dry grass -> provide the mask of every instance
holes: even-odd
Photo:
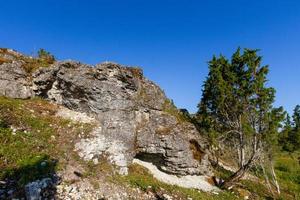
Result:
[[[161,126],[159,127],[155,130],[156,134],[163,135],[167,135],[171,133],[172,129],[172,127],[168,126],[169,127],[165,126]]]
[[[7,63],[12,62],[10,60],[3,57],[0,57],[0,65],[4,63]]]
[[[12,62],[14,60],[22,61],[23,63],[22,67],[23,67],[25,71],[29,74],[33,73],[35,71],[40,68],[47,67],[48,67],[55,62],[55,61],[54,57],[34,57],[30,57],[15,53],[9,52],[8,49],[2,48],[0,48],[0,64]],[[11,59],[5,58],[4,55],[6,55],[9,57],[11,57]]]
[[[137,67],[129,67],[128,69],[130,70],[134,77],[135,77],[139,79],[142,79],[143,75],[143,72],[141,68]]]
[[[23,57],[22,58],[23,62],[24,60],[24,64],[22,66],[27,73],[30,74],[37,70],[37,69],[42,68],[48,67],[55,62],[53,61],[55,60],[50,60],[37,58]]]
[[[197,141],[193,140],[191,140],[190,143],[190,149],[192,150],[193,156],[195,160],[201,161],[202,157],[203,157],[204,153],[201,149]]]

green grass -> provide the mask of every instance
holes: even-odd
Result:
[[[20,187],[31,181],[48,176],[63,168],[70,159],[82,165],[85,169],[84,177],[94,181],[95,185],[98,184],[97,180],[98,173],[103,174],[107,173],[112,177],[112,181],[120,184],[124,184],[139,188],[144,191],[150,190],[155,193],[162,190],[167,193],[178,196],[178,198],[185,199],[189,197],[195,200],[199,199],[212,200],[223,200],[240,199],[230,192],[226,191],[218,195],[211,194],[192,189],[188,189],[163,183],[153,178],[146,169],[137,165],[130,166],[129,172],[129,176],[115,176],[111,165],[104,161],[96,165],[82,161],[73,150],[73,142],[77,135],[82,132],[88,134],[94,126],[85,124],[75,123],[55,117],[56,106],[38,98],[27,100],[19,100],[2,97],[0,97],[0,180],[4,180],[7,178],[16,180]],[[287,200],[300,199],[300,167],[299,162],[300,152],[290,153],[282,152],[275,155],[275,169],[282,192],[282,196],[274,198]],[[267,189],[262,178],[261,182],[248,181],[242,181],[242,188],[250,192],[253,199],[272,199],[272,195]],[[216,176],[224,178],[228,177],[231,173],[225,170],[217,170]]]
[[[233,173],[230,171],[223,169],[225,168],[217,167],[214,172],[216,177],[218,177],[224,180],[225,180],[230,177]]]
[[[253,198],[258,199],[273,199],[276,197],[272,197],[272,195],[264,183],[248,180],[242,180],[241,182],[243,186],[243,188],[249,191],[253,197]]]
[[[191,122],[192,119],[190,117],[183,113],[179,110],[176,107],[170,100],[166,100],[163,106],[163,111],[175,117],[176,117],[178,123],[189,122]]]
[[[48,176],[60,168],[62,168],[69,158],[68,154],[72,154],[73,150],[73,146],[72,139],[77,136],[80,132],[88,132],[92,129],[89,125],[71,123],[70,121],[58,118],[54,114],[57,108],[56,106],[40,99],[22,100],[18,100],[2,97],[0,97],[0,180],[11,179],[15,180],[21,186],[31,181]]]
[[[276,156],[275,165],[275,171],[278,177],[278,180],[281,187],[282,193],[282,198],[285,199],[293,199],[300,200],[300,164],[299,162],[300,152],[296,152],[292,153],[282,152],[284,153],[281,153]]]
[[[194,200],[235,200],[240,198],[229,192],[224,191],[218,195],[207,193],[194,189],[190,189],[179,187],[180,186],[171,185],[161,182],[156,179],[149,173],[147,169],[135,164],[134,164],[129,167],[129,175],[125,176],[115,176],[113,180],[118,183],[128,184],[132,187],[139,188],[144,191],[151,191],[155,193],[160,191],[164,191],[164,193],[172,194],[172,196],[176,195],[178,199],[184,199],[191,198]]]
[[[244,188],[251,192],[258,199],[272,199],[295,200],[300,200],[300,167],[298,159],[300,153],[296,152],[292,154],[285,152],[279,152],[275,157],[275,171],[281,190],[281,194],[279,197],[276,193],[274,186],[273,187],[273,194],[269,191],[262,177],[260,182],[247,180],[244,180],[241,182]]]

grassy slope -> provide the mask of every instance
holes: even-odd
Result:
[[[275,189],[273,186],[273,194],[268,190],[264,181],[261,177],[261,183],[247,180],[242,182],[245,188],[246,188],[250,191],[256,195],[257,199],[271,199],[294,200],[300,200],[300,164],[298,160],[300,153],[296,152],[291,154],[284,152],[279,152],[275,157],[275,171],[281,190],[281,195],[279,196],[276,195]]]
[[[279,184],[280,184],[283,195],[282,194],[282,199],[295,199],[299,200],[300,198],[300,152],[297,152],[291,153],[284,152],[277,155],[275,165],[275,170],[279,180]]]
[[[36,179],[48,176],[50,173],[54,173],[57,169],[62,168],[67,161],[70,155],[73,149],[72,140],[75,136],[81,132],[86,132],[90,131],[90,125],[70,123],[70,121],[58,118],[54,116],[56,110],[56,106],[39,99],[25,100],[16,100],[0,97],[0,180],[11,179],[16,180],[20,186]]]
[[[40,99],[22,100],[16,100],[0,97],[0,180],[11,179],[17,180],[19,187],[30,181],[47,176],[52,173],[63,168],[72,159],[84,165],[83,161],[79,160],[77,155],[73,151],[73,147],[74,141],[79,133],[87,133],[91,131],[92,125],[73,123],[67,120],[55,117],[56,106]],[[155,179],[143,168],[136,165],[132,165],[128,176],[121,177],[111,173],[111,181],[117,184],[124,184],[139,188],[145,191],[151,190],[157,193],[161,191],[175,195],[179,198],[184,199],[190,197],[194,199],[203,199],[214,200],[223,199],[225,200],[238,199],[235,195],[229,192],[224,192],[219,195],[210,194],[191,189],[187,189],[162,183]],[[275,168],[282,191],[281,199],[300,199],[300,168],[298,159],[300,152],[291,154],[281,153],[276,156]],[[242,188],[251,192],[252,199],[271,199],[271,195],[263,182],[243,181]],[[101,163],[100,166],[95,166],[91,163],[85,163],[87,171],[84,175],[92,180],[95,176],[95,185],[97,185],[97,170],[111,171],[111,167],[105,163]]]
[[[222,192],[218,195],[207,193],[193,189],[189,189],[163,183],[157,180],[150,174],[149,174],[148,170],[136,164],[132,164],[129,169],[129,176],[116,176],[114,180],[115,182],[128,184],[133,187],[137,187],[144,191],[151,191],[155,193],[160,193],[160,192],[172,194],[172,196],[177,196],[177,199],[186,199],[191,198],[194,200],[234,200],[239,199],[237,196],[229,192]]]
[[[269,191],[266,184],[263,176],[262,171],[251,171],[250,173],[259,177],[259,181],[249,180],[243,180],[241,183],[240,188],[251,192],[250,199],[272,199],[295,200],[300,200],[300,164],[299,162],[300,152],[291,153],[283,152],[278,152],[275,157],[275,171],[281,190],[281,196],[276,195],[276,190],[273,186],[273,194]],[[217,169],[216,174],[224,179],[231,175],[232,173],[223,169]]]

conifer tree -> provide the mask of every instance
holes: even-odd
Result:
[[[299,150],[300,148],[300,105],[297,105],[294,110],[293,115],[293,129],[294,130],[290,131],[289,138],[290,143],[293,144],[293,150]]]
[[[273,140],[270,133],[274,136],[274,132],[277,131],[282,114],[282,109],[274,109],[272,105],[274,101],[275,90],[271,87],[266,86],[268,70],[268,66],[261,66],[262,57],[257,55],[257,50],[245,49],[241,55],[240,47],[233,55],[230,61],[223,56],[217,57],[214,56],[209,63],[209,73],[203,87],[203,94],[199,107],[198,115],[208,132],[213,132],[220,138],[230,138],[237,141],[238,145],[238,163],[239,169],[221,185],[226,188],[231,186],[244,176],[244,175],[258,158],[266,144],[271,144]]]

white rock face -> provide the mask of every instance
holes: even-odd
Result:
[[[75,145],[75,149],[78,153],[80,157],[87,161],[92,160],[96,164],[98,163],[99,159],[103,158],[104,155],[108,155],[107,159],[112,163],[119,167],[119,173],[123,175],[127,175],[128,173],[127,162],[126,156],[125,158],[124,152],[126,149],[121,141],[111,140],[107,137],[101,134],[99,134],[99,132],[101,133],[102,131],[101,127],[97,127],[94,131],[93,130],[92,137],[87,139],[83,139]]]
[[[57,111],[56,116],[66,119],[68,119],[76,122],[87,123],[95,123],[97,122],[95,118],[89,116],[85,113],[81,112],[77,112],[64,107],[59,107],[61,108]]]
[[[154,165],[151,163],[142,161],[138,159],[134,159],[133,162],[134,163],[138,164],[148,169],[153,176],[160,181],[161,181],[168,184],[175,185],[186,188],[192,188],[201,190],[207,192],[219,191],[218,187],[213,186],[206,181],[207,176],[200,176],[192,175],[194,176],[189,175],[185,176],[177,176],[168,174],[161,171]]]

